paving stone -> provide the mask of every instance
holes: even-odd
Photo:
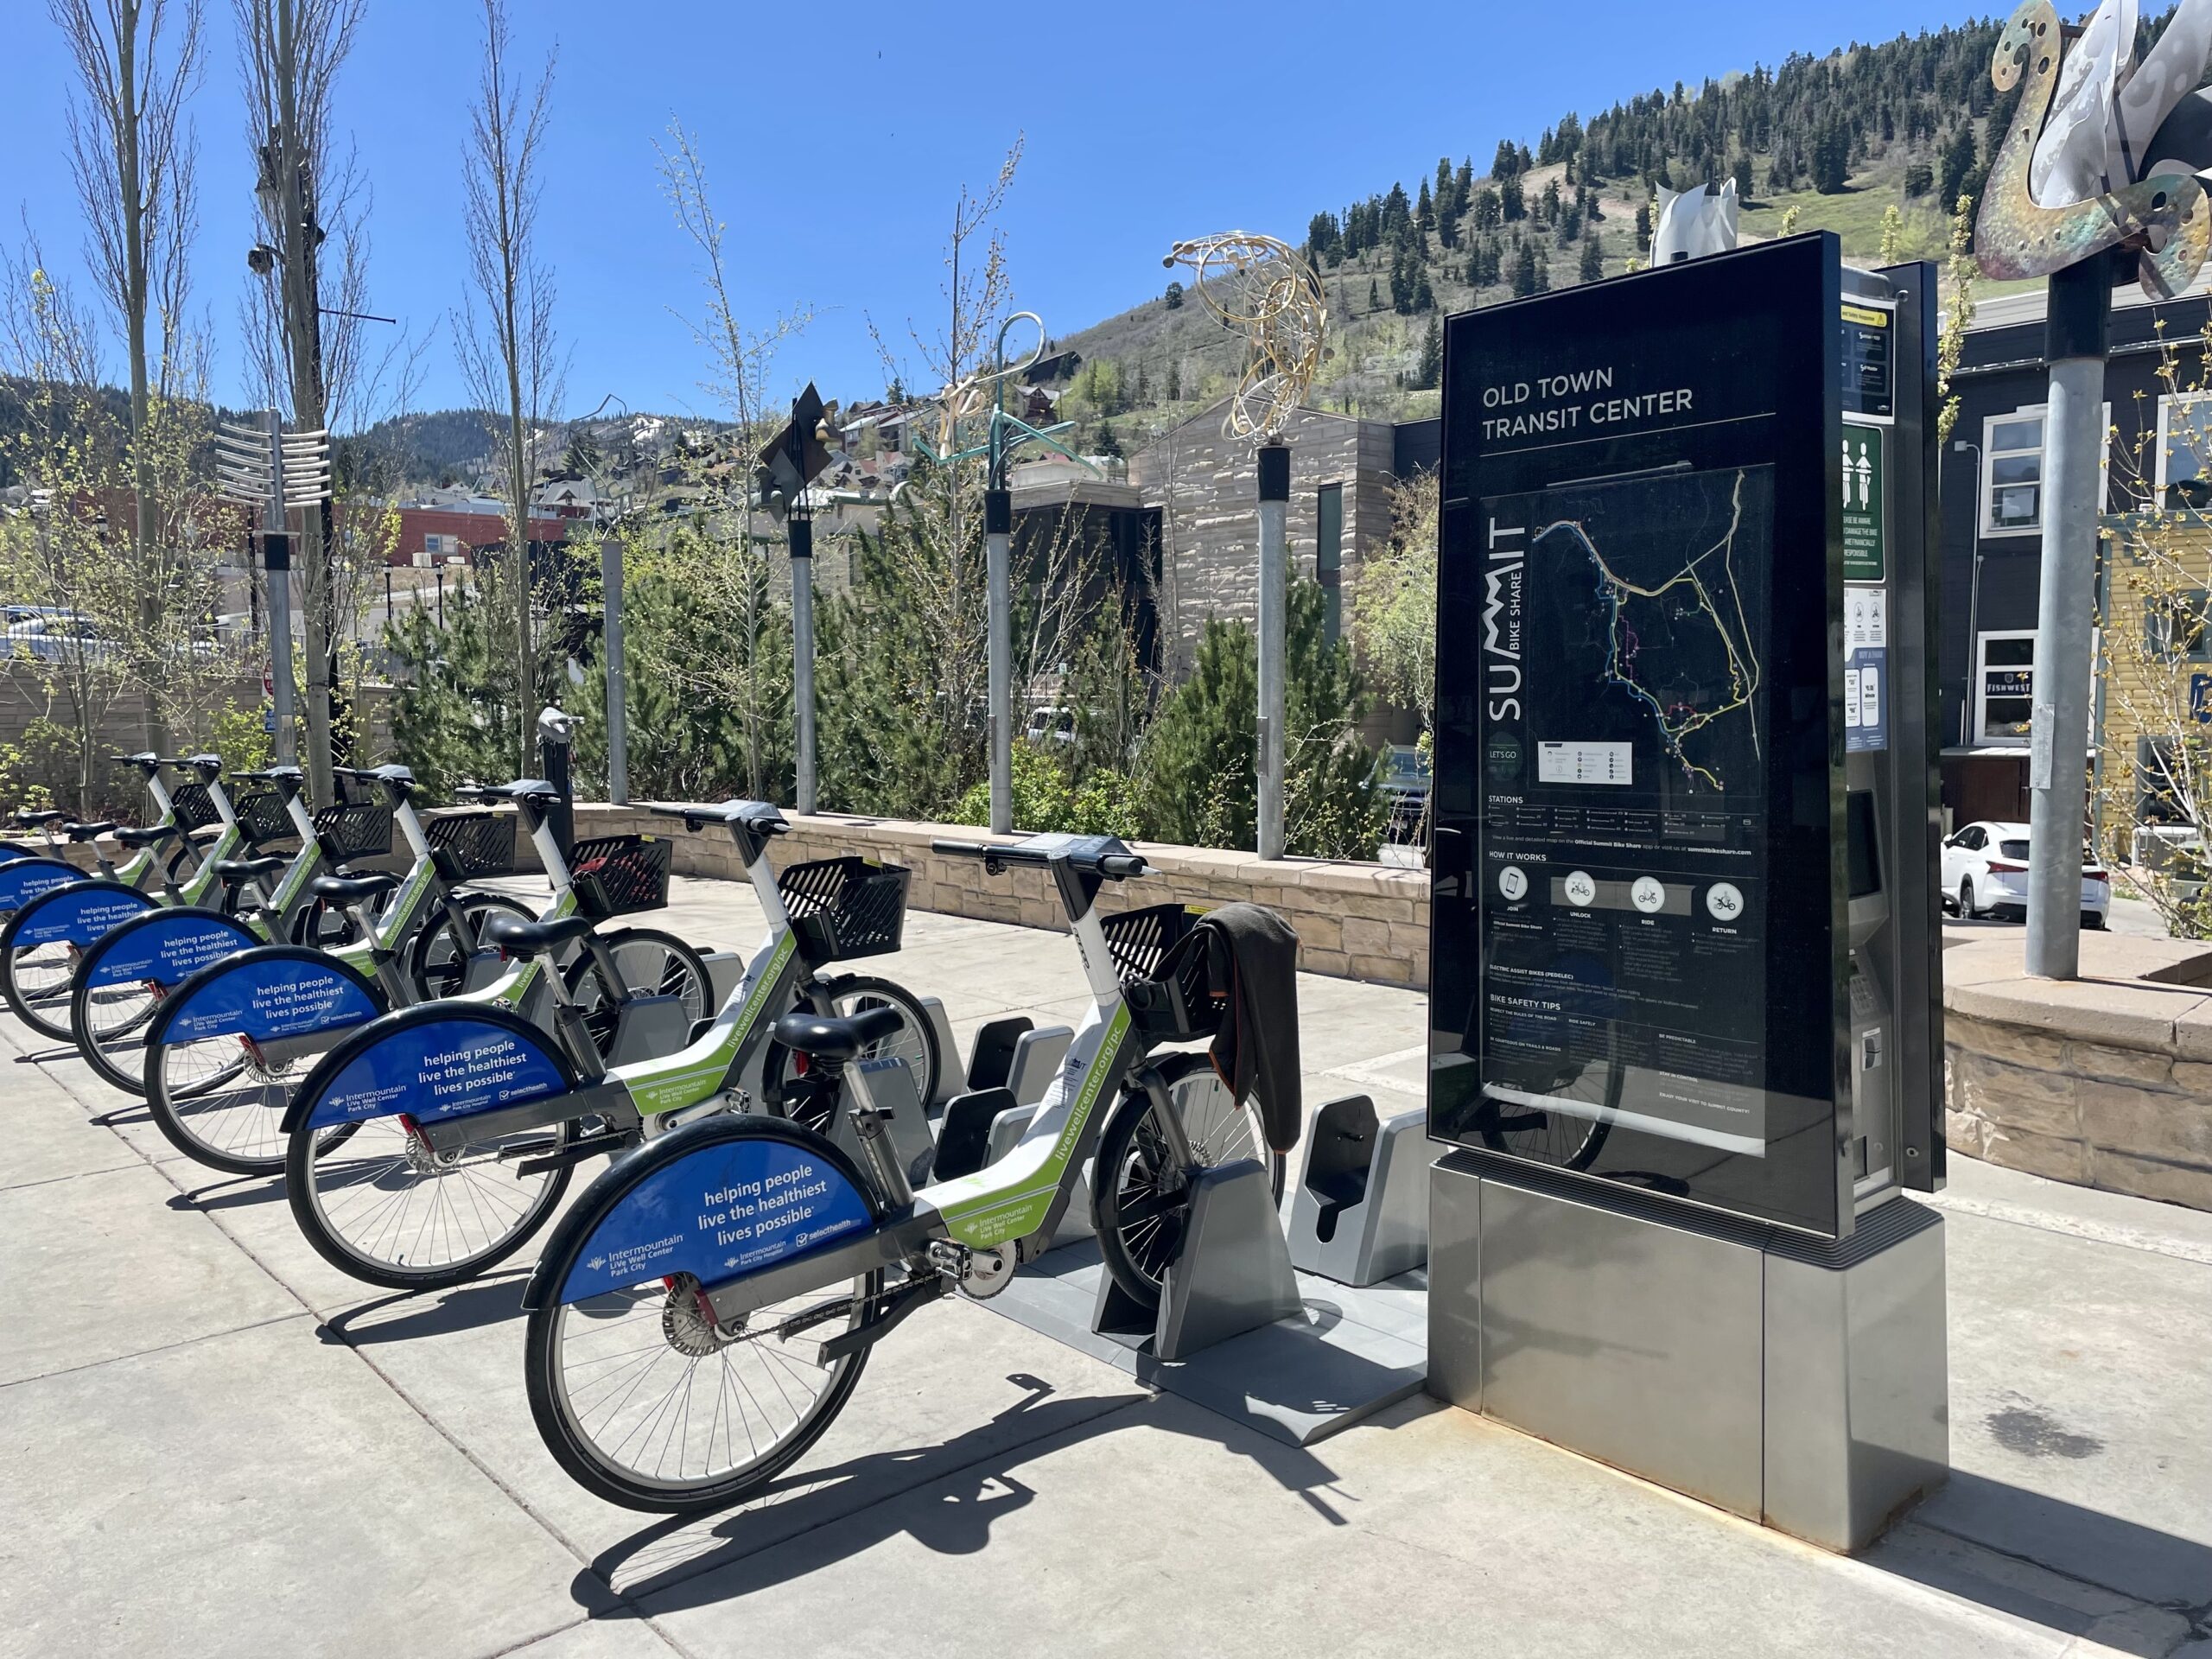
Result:
[[[175,1190],[156,1172],[135,1162],[130,1166],[0,1192],[0,1237],[9,1241],[5,1319],[0,1322],[0,1382],[39,1376],[270,1321],[291,1319],[305,1330],[300,1303],[205,1220],[174,1205]]]
[[[351,1354],[317,1343],[297,1319],[0,1389],[0,1656],[9,1659],[132,1654],[251,1656],[406,1655],[410,1659],[478,1659],[558,1630],[612,1600],[572,1556]]]

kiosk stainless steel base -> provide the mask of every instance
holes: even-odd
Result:
[[[1899,1197],[1860,1217],[1851,1237],[1835,1245],[1726,1217],[1704,1218],[1635,1192],[1610,1191],[1467,1151],[1452,1152],[1433,1166],[1430,1208],[1429,1392],[1571,1449],[1832,1549],[1860,1549],[1948,1475],[1944,1234],[1937,1212]]]

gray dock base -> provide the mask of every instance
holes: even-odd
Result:
[[[982,1305],[1124,1371],[1150,1386],[1177,1395],[1289,1445],[1309,1446],[1421,1391],[1426,1370],[1427,1281],[1424,1269],[1357,1290],[1302,1273],[1294,1276],[1302,1309],[1299,1314],[1223,1340],[1174,1362],[1156,1356],[1153,1328],[1118,1333],[1093,1331],[1093,1318],[1107,1274],[1094,1238],[1055,1249],[1017,1274],[1007,1289]]]

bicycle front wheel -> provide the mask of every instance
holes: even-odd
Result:
[[[1286,1157],[1268,1146],[1255,1104],[1238,1104],[1203,1052],[1178,1052],[1156,1062],[1196,1160],[1193,1166],[1181,1166],[1149,1094],[1141,1090],[1124,1096],[1100,1137],[1093,1168],[1095,1219],[1103,1261],[1120,1287],[1144,1307],[1158,1306],[1167,1268],[1179,1252],[1188,1216],[1191,1183],[1198,1170],[1249,1159],[1259,1160],[1267,1170],[1274,1198],[1279,1205],[1285,1180]]]
[[[887,978],[864,975],[845,977],[827,998],[825,1012],[845,1018],[869,1009],[889,1007],[900,1013],[901,1029],[870,1046],[855,1058],[856,1062],[893,1055],[906,1061],[925,1109],[936,1096],[942,1061],[936,1030],[918,996]],[[798,1074],[792,1055],[781,1044],[772,1044],[764,1061],[764,1090],[771,1110],[784,1113],[785,1102],[803,1098],[804,1091],[791,1088]],[[795,1111],[787,1115],[826,1135],[830,1128],[826,1110],[817,1109],[811,1120]]]
[[[625,928],[602,937],[620,975],[622,992],[628,996],[674,995],[679,999],[687,1024],[694,1024],[709,1014],[712,987],[705,963],[696,950],[673,935],[659,930]],[[602,1059],[611,1055],[619,1028],[620,1006],[610,995],[588,950],[580,952],[563,972],[567,991],[583,1015],[584,1022]]]
[[[812,1446],[849,1400],[866,1363],[866,1345],[822,1365],[817,1346],[830,1336],[859,1327],[884,1287],[881,1268],[754,1310],[729,1323],[718,1322],[697,1278],[686,1272],[563,1303],[558,1293],[591,1245],[598,1224],[638,1183],[696,1151],[724,1143],[733,1128],[787,1141],[867,1189],[848,1159],[821,1137],[772,1120],[706,1119],[652,1143],[607,1172],[563,1222],[533,1281],[550,1289],[531,1313],[525,1335],[526,1386],[532,1414],[548,1449],[569,1475],[601,1498],[633,1510],[671,1513],[728,1506],[755,1494]]]

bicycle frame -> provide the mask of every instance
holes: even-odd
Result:
[[[653,1274],[693,1272],[717,1321],[733,1322],[755,1309],[846,1281],[878,1268],[906,1263],[916,1297],[936,1295],[946,1287],[930,1259],[946,1243],[965,1252],[1013,1247],[1027,1260],[1030,1243],[1049,1240],[1076,1188],[1083,1163],[1096,1144],[1103,1113],[1124,1085],[1144,1088],[1153,1097],[1173,1154],[1187,1165],[1194,1157],[1163,1084],[1149,1062],[1150,1039],[1136,1027],[1096,909],[1102,857],[1129,857],[1111,837],[1030,837],[1031,861],[1047,863],[1069,918],[1093,1000],[1059,1071],[1014,1148],[986,1168],[914,1192],[887,1143],[881,1115],[865,1103],[851,1108],[866,1174],[876,1189],[883,1218],[867,1224],[851,1211],[840,1179],[818,1182],[825,1196],[817,1212],[790,1205],[776,1220],[797,1248],[740,1268],[735,1276],[699,1271],[734,1237],[702,1224],[696,1234],[684,1231],[680,1202],[645,1258],[624,1260],[620,1281],[632,1284]],[[524,1304],[534,1308],[548,1297],[571,1302],[614,1285],[588,1262],[589,1274],[555,1288],[532,1277]],[[904,1314],[890,1314],[838,1341],[869,1341]],[[727,1268],[746,1262],[741,1249],[718,1264]],[[685,1244],[700,1261],[678,1260]],[[819,1218],[827,1224],[810,1233],[806,1223]],[[1071,861],[1078,855],[1090,861],[1087,869]]]
[[[447,1151],[493,1136],[546,1128],[587,1116],[603,1118],[618,1135],[659,1133],[690,1109],[711,1104],[725,1095],[757,1093],[757,1079],[748,1075],[766,1050],[772,1014],[787,1008],[810,970],[798,950],[798,938],[766,850],[768,836],[734,818],[728,821],[767,925],[766,935],[736,985],[702,1034],[674,1053],[607,1069],[588,1041],[564,1043],[581,1076],[575,1090],[535,1099],[504,1110],[418,1121],[419,1130],[433,1152]],[[481,992],[450,1001],[493,1001],[542,961],[534,957]],[[579,1018],[558,976],[549,976],[556,1024],[570,1024]],[[550,868],[567,869],[543,824],[532,827]],[[554,915],[565,915],[575,907],[573,892],[563,887]],[[519,988],[504,994],[512,1007],[520,997]],[[586,944],[604,951],[595,938]]]

